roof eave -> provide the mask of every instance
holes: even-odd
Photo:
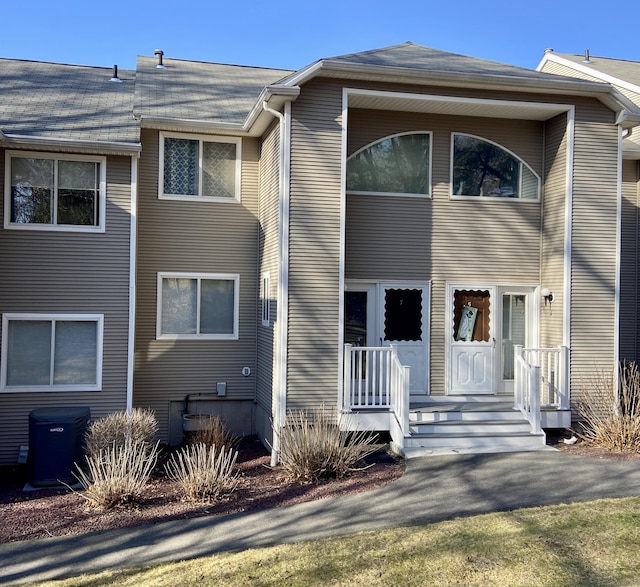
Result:
[[[74,139],[59,137],[49,137],[33,135],[23,135],[4,132],[0,131],[0,140],[8,147],[12,146],[22,148],[26,148],[40,150],[46,149],[51,150],[95,153],[119,155],[132,155],[139,154],[142,149],[140,142],[135,143],[112,141],[107,141]]]
[[[287,81],[287,85],[291,84],[300,85],[317,76],[328,76],[339,74],[353,79],[377,77],[382,81],[396,81],[400,78],[424,85],[441,85],[445,82],[447,86],[470,88],[481,88],[486,89],[487,85],[497,86],[501,89],[523,89],[540,93],[563,93],[597,95],[609,93],[609,86],[599,82],[592,82],[584,80],[537,80],[504,75],[439,71],[416,70],[412,68],[393,66],[365,65],[326,60],[317,62],[310,66],[301,70]]]

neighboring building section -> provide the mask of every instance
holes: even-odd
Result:
[[[28,444],[28,415],[33,408],[89,406],[93,418],[127,408],[130,317],[130,279],[132,208],[132,184],[139,147],[137,126],[131,117],[134,72],[120,71],[121,81],[110,81],[114,73],[107,69],[0,59],[0,85],[3,97],[0,106],[0,191],[2,195],[0,241],[2,340],[0,351],[0,463],[16,462],[21,446]]]

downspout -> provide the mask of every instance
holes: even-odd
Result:
[[[126,406],[127,412],[131,413],[133,406],[133,385],[135,354],[135,321],[136,287],[137,231],[138,182],[138,168],[139,156],[137,154],[131,157],[131,200],[130,223],[129,262],[129,311],[127,363]]]
[[[263,109],[279,119],[280,141],[279,188],[278,270],[276,336],[276,349],[275,372],[273,379],[273,395],[274,399],[272,408],[273,418],[273,436],[271,458],[271,466],[278,465],[280,449],[280,441],[279,432],[284,425],[286,412],[287,374],[288,324],[288,288],[289,266],[289,190],[290,158],[291,143],[290,139],[291,123],[291,102],[286,102],[284,106],[284,114],[269,107],[267,102],[263,101]]]
[[[623,147],[624,131],[622,127],[618,125],[618,145],[617,168],[617,199],[616,222],[616,256],[615,279],[615,292],[614,297],[615,301],[614,312],[614,363],[613,368],[615,389],[614,390],[616,399],[618,397],[620,384],[618,374],[620,355],[620,307],[621,273],[622,233],[622,177],[623,155]]]

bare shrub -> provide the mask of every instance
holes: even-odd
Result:
[[[239,439],[230,431],[222,417],[215,415],[203,415],[199,417],[199,421],[200,428],[191,434],[190,441],[193,444],[204,444],[209,447],[232,447],[236,445]]]
[[[86,471],[76,463],[77,473],[73,473],[82,485],[85,491],[79,494],[94,507],[105,510],[118,506],[130,506],[139,502],[142,498],[145,487],[157,462],[158,452],[158,444],[148,445],[139,441],[135,442],[130,438],[126,438],[124,442],[119,444],[115,441],[109,446],[86,456]]]
[[[177,453],[173,455],[165,465],[166,474],[181,486],[187,500],[206,503],[220,500],[232,494],[238,483],[238,472],[234,468],[238,453],[235,449],[222,447],[218,448],[214,445],[208,446],[202,443],[185,446]]]
[[[280,461],[287,475],[291,480],[301,483],[313,482],[323,478],[341,478],[356,467],[357,462],[378,449],[373,445],[377,439],[377,434],[366,431],[345,432],[339,429],[335,410],[328,410],[323,406],[312,413],[305,410],[289,411],[286,424],[282,429],[273,431],[280,437]]]
[[[576,433],[585,441],[595,446],[618,452],[640,452],[640,371],[635,362],[621,362],[618,369],[618,391],[616,395],[615,374],[602,371],[597,372],[587,383],[582,385],[584,397],[576,405],[582,420],[580,428]]]
[[[114,445],[119,446],[124,446],[126,441],[130,440],[133,445],[141,444],[149,449],[153,446],[158,429],[158,424],[153,411],[148,409],[134,408],[130,413],[123,411],[114,412],[91,423],[87,431],[85,442],[87,453],[91,456],[97,458],[100,452]]]

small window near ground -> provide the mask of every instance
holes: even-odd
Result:
[[[104,231],[105,197],[105,159],[79,156],[60,157],[49,154],[9,152],[6,165],[6,193],[11,195],[5,199],[5,228],[14,228],[71,231]]]
[[[240,176],[241,168],[240,139],[206,138],[189,137],[160,133],[160,142],[161,161],[160,170],[160,198],[223,201],[240,201]]]
[[[430,196],[431,137],[429,133],[411,133],[388,137],[369,145],[350,156],[347,162],[347,173],[346,188],[349,193],[415,196]]]
[[[260,298],[261,302],[261,324],[266,327],[270,326],[270,290],[271,292],[270,283],[270,272],[266,272],[262,274]]]
[[[540,179],[527,164],[505,149],[494,143],[477,137],[463,134],[454,134],[453,139],[452,178],[452,197],[477,197],[492,198],[538,200],[540,195]]]
[[[3,314],[2,354],[2,391],[99,391],[101,386],[103,315],[51,315],[29,314]]]
[[[238,339],[238,331],[239,275],[203,274],[163,273],[158,276],[158,315],[157,338],[214,339]]]

